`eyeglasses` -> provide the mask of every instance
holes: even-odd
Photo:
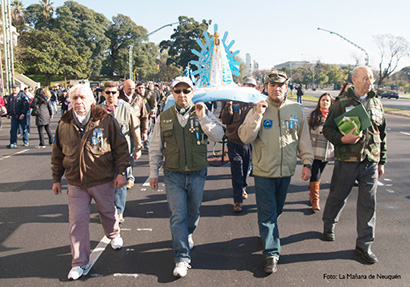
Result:
[[[180,94],[182,91],[184,94],[188,94],[191,93],[192,89],[175,89],[172,91],[176,94]]]
[[[105,94],[109,95],[110,94],[115,94],[119,91],[105,91]]]
[[[375,79],[373,78],[367,78],[367,77],[363,79],[364,84],[365,83],[369,81],[372,83],[376,82],[375,81]]]

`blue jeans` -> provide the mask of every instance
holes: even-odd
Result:
[[[135,160],[134,159],[135,147],[131,139],[131,144],[130,161],[130,165],[126,170],[126,176],[127,182],[131,182],[134,183],[135,181],[135,177],[133,175],[133,169]]]
[[[173,247],[175,258],[175,264],[182,261],[191,262],[190,251],[188,243],[188,235],[193,233],[197,227],[200,215],[199,209],[202,202],[204,186],[207,174],[207,168],[191,173],[175,172],[164,170],[164,179],[169,210],[170,210],[170,222]]]
[[[118,189],[117,187],[115,190],[115,205],[117,209],[117,213],[119,214],[123,214],[125,209],[127,192],[127,188],[126,185]]]
[[[266,257],[274,256],[279,258],[280,250],[280,243],[278,227],[278,219],[283,210],[288,188],[290,183],[291,177],[277,178],[266,178],[255,176],[255,183],[256,199],[258,215],[258,222],[260,235],[264,246],[263,255]]]
[[[248,185],[247,183],[248,175],[251,159],[251,154],[252,152],[250,144],[244,145],[240,145],[230,141],[227,142],[229,160],[230,160],[232,179],[233,193],[234,203],[242,203],[243,201],[242,193]]]
[[[29,141],[28,135],[26,115],[25,115],[23,119],[20,120],[18,116],[17,117],[13,116],[11,118],[10,140],[10,144],[17,144],[17,133],[19,126],[20,125],[22,129],[23,141],[24,143],[28,143]]]

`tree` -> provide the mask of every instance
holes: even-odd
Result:
[[[166,61],[168,65],[174,62],[177,66],[184,68],[188,65],[189,61],[193,60],[196,57],[191,53],[191,49],[201,50],[199,46],[196,41],[196,39],[204,39],[203,32],[208,30],[208,28],[212,21],[210,20],[203,20],[200,24],[192,18],[189,18],[185,16],[180,16],[178,19],[180,23],[174,31],[174,34],[171,35],[171,39],[163,41],[159,44],[161,52],[167,50],[169,55],[171,59]]]
[[[380,53],[379,72],[378,87],[380,87],[383,81],[393,73],[396,69],[400,61],[403,57],[408,55],[409,51],[409,45],[408,41],[404,38],[400,36],[394,36],[390,34],[382,34],[380,35],[373,36],[375,42],[379,49]]]
[[[53,24],[53,18],[54,10],[53,3],[48,0],[41,0],[39,4],[32,4],[26,8],[25,18],[25,22],[31,26],[38,30],[42,28],[51,28]]]
[[[77,42],[76,48],[79,54],[85,58],[92,75],[100,75],[106,50],[107,50],[110,41],[106,34],[110,24],[109,20],[102,14],[96,12],[74,1],[68,1],[56,9],[56,17],[54,25],[57,29],[66,30]]]
[[[50,84],[51,76],[59,75],[71,78],[84,78],[88,76],[89,71],[87,67],[86,62],[78,53],[75,47],[77,41],[64,30],[52,31],[43,27],[41,30],[32,29],[29,31],[22,32],[20,39],[20,44],[18,48],[19,52],[19,61],[21,61],[19,68],[19,72],[33,74],[45,75],[46,86]]]
[[[18,0],[15,0],[11,3],[12,9],[11,15],[12,19],[12,24],[15,28],[16,27],[17,32],[20,33],[24,28],[24,14],[26,10],[25,9],[22,2]]]
[[[105,35],[110,39],[110,44],[108,48],[108,54],[104,65],[105,67],[103,73],[110,75],[116,74],[120,76],[127,77],[129,73],[129,48],[136,40],[144,37],[147,33],[147,31],[144,27],[136,25],[129,17],[121,14],[116,15],[118,16],[113,17],[112,22]],[[144,78],[149,74],[155,72],[155,59],[158,54],[158,47],[153,43],[142,43],[142,39],[141,42],[137,43],[134,48],[132,58],[134,68],[139,67],[147,67],[149,68],[139,70],[138,75],[139,73],[140,78]]]

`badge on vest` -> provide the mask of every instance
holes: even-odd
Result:
[[[103,133],[102,129],[98,128],[93,129],[92,142],[93,149],[98,149],[99,151],[103,151]]]
[[[274,122],[270,119],[265,119],[263,122],[263,127],[267,129],[270,129],[272,127],[273,123]]]

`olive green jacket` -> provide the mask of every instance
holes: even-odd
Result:
[[[385,164],[387,151],[386,148],[386,122],[383,107],[381,101],[375,97],[375,91],[370,91],[364,104],[364,108],[368,113],[372,125],[362,133],[362,138],[355,144],[343,144],[341,139],[344,135],[340,132],[334,119],[343,114],[350,108],[362,104],[354,91],[354,87],[350,87],[349,90],[335,100],[334,104],[330,107],[330,111],[324,126],[323,131],[324,136],[335,146],[335,159],[340,161],[353,162],[361,162],[366,159],[372,162],[377,162],[381,164]]]

